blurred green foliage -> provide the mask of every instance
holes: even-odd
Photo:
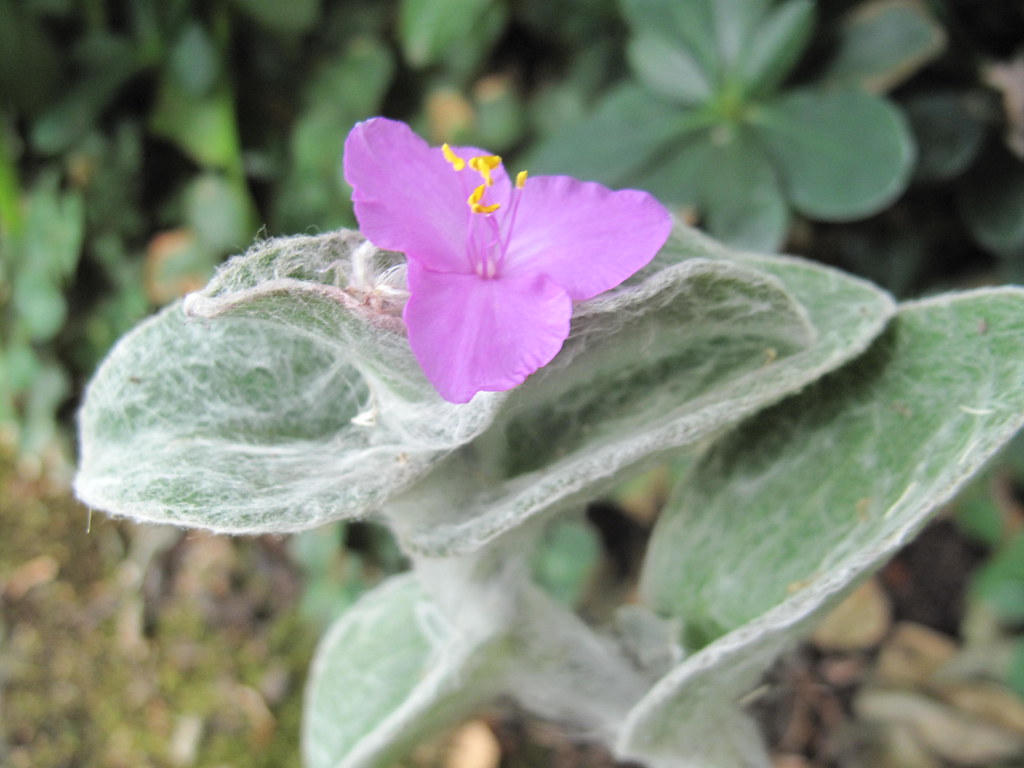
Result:
[[[204,283],[218,262],[261,236],[325,230],[354,224],[340,163],[345,134],[354,122],[378,113],[401,118],[431,140],[473,144],[508,156],[510,165],[647,188],[722,239],[756,248],[786,247],[861,273],[904,295],[958,279],[966,272],[998,268],[1011,277],[1024,271],[1024,155],[1020,37],[1024,10],[1013,0],[848,0],[826,4],[800,0],[300,0],[0,0],[0,441],[18,448],[28,468],[39,470],[69,455],[58,426],[73,413],[76,393],[108,346],[147,312]]]
[[[788,0],[773,6],[768,0],[670,3],[663,0],[625,0],[620,4],[632,31],[625,50],[633,76],[601,99],[592,112],[543,143],[534,158],[539,167],[595,177],[610,184],[648,188],[666,202],[693,207],[714,235],[732,244],[766,250],[779,248],[788,229],[790,208],[817,219],[846,220],[877,212],[903,190],[914,155],[911,137],[896,107],[868,91],[879,80],[889,85],[932,56],[942,45],[942,32],[925,11],[914,4],[887,2],[881,19],[875,2],[841,24],[835,51],[824,71],[796,89],[782,88],[810,42],[816,6],[809,0]],[[874,50],[881,31],[900,40],[900,47]],[[595,156],[586,138],[601,134],[604,153]],[[861,22],[865,10],[872,13],[872,24]]]
[[[720,238],[759,249],[787,248],[865,275],[902,296],[977,277],[1024,280],[1024,9],[1019,0],[779,0],[38,0],[0,0],[0,445],[19,452],[21,474],[63,469],[71,453],[65,432],[85,380],[113,342],[153,309],[206,282],[217,263],[261,236],[328,230],[355,224],[341,172],[342,145],[352,123],[379,113],[405,120],[431,140],[484,146],[534,173],[566,172],[612,184],[642,186]],[[356,547],[353,531],[332,527],[295,537],[289,545],[307,580],[301,608],[305,618],[324,624],[378,578],[401,567],[391,546],[373,538]],[[982,488],[962,502],[964,524],[996,553],[979,575],[973,592],[1012,627],[1024,621],[1024,537],[1010,536],[989,491]],[[578,521],[551,530],[534,567],[552,594],[575,605],[590,584],[600,549],[593,531]],[[1023,642],[1008,679],[1024,692]],[[1019,483],[1024,462],[1008,461]]]

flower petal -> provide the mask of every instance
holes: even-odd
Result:
[[[412,260],[408,274],[411,297],[404,310],[412,350],[428,378],[446,400],[458,403],[468,402],[478,391],[503,391],[518,385],[557,354],[569,332],[572,302],[568,294],[548,278],[540,275],[514,278],[483,279],[475,275],[447,274],[431,271]]]
[[[613,191],[595,182],[584,182],[565,176],[542,176],[526,180],[503,273],[509,277],[545,273],[567,291],[574,300],[584,300],[615,287],[649,262],[668,238],[672,224],[668,211],[648,193],[636,190]]]
[[[466,251],[468,221],[470,214],[466,199],[477,183],[473,171],[456,172],[446,160],[440,148],[432,148],[404,123],[383,118],[374,118],[357,124],[346,138],[344,154],[344,172],[346,181],[352,186],[355,211],[362,232],[379,248],[404,252],[408,257],[436,270],[468,273],[472,271]]]

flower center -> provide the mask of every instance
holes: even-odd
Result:
[[[478,276],[487,279],[499,277],[509,245],[522,192],[528,175],[526,171],[521,171],[517,174],[507,207],[501,214],[495,215],[504,206],[500,203],[490,202],[485,198],[493,185],[492,173],[502,165],[502,157],[495,155],[477,155],[467,161],[455,154],[447,143],[441,148],[445,158],[456,172],[462,172],[467,166],[480,175],[482,182],[469,193],[467,200],[470,214],[468,223],[467,252],[471,267]]]

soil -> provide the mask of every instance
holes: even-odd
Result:
[[[21,478],[9,461],[0,470],[0,764],[14,768],[219,768],[232,765],[299,767],[299,728],[305,670],[322,627],[302,611],[303,573],[282,537],[232,539],[91,516],[62,490]],[[1024,730],[1008,715],[1024,705],[1002,685],[980,681],[975,666],[960,676],[937,678],[934,671],[979,651],[962,632],[971,607],[964,587],[987,553],[947,518],[932,525],[857,594],[859,602],[778,663],[748,705],[772,747],[778,768],[1024,766]],[[632,768],[559,724],[538,721],[501,702],[476,719],[415,752],[408,765],[420,768],[526,768]],[[644,526],[603,504],[589,515],[607,544],[606,583],[617,582],[619,595],[633,575],[634,553],[642,549]],[[959,753],[928,732],[951,718],[962,731]],[[883,715],[893,694],[906,698],[898,717]],[[1006,639],[997,628],[990,633],[993,644]],[[982,744],[967,755],[972,738]],[[916,721],[903,717],[917,707]]]

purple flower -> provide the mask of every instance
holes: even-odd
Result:
[[[672,226],[667,211],[649,194],[635,190],[611,191],[600,185],[563,176],[527,178],[525,171],[511,181],[499,157],[471,147],[431,147],[403,123],[376,117],[354,126],[345,143],[344,176],[353,189],[354,209],[363,233],[379,248],[403,252],[407,258],[410,297],[403,314],[412,351],[437,391],[450,402],[466,403],[479,391],[506,391],[552,360],[569,334],[573,304],[613,288],[649,262],[665,242]]]

